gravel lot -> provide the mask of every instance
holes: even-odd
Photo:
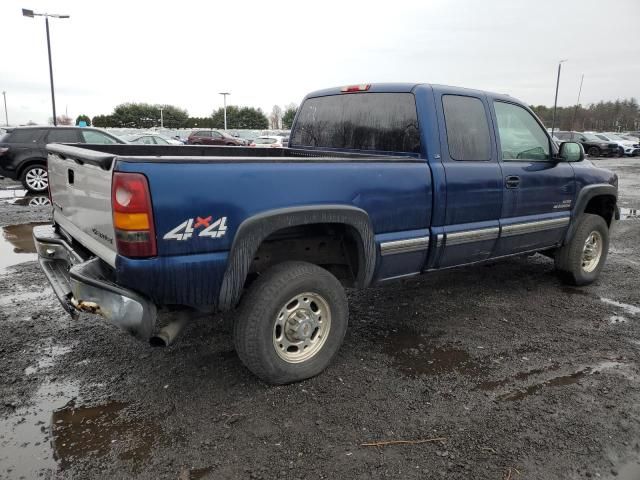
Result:
[[[49,478],[286,479],[457,478],[518,480],[525,479],[640,478],[640,218],[620,220],[614,229],[608,262],[598,283],[581,289],[563,286],[554,275],[552,261],[539,255],[444,272],[350,294],[351,323],[344,346],[334,364],[321,376],[295,385],[272,387],[261,383],[243,368],[232,349],[228,318],[201,318],[191,323],[177,343],[167,349],[154,349],[88,315],[72,321],[60,307],[35,260],[28,223],[48,221],[49,207],[30,206],[15,184],[0,180],[0,366],[0,478]],[[619,172],[622,207],[640,208],[640,159],[595,159],[594,163]],[[410,444],[367,446],[363,443],[410,440]]]

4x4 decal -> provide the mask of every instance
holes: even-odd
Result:
[[[219,238],[225,235],[227,228],[226,223],[227,217],[222,217],[212,222],[213,216],[199,217],[194,218],[189,218],[168,232],[163,237],[164,240],[176,240],[181,241],[189,239],[194,235],[201,237]],[[200,228],[203,229],[198,232],[195,230]]]

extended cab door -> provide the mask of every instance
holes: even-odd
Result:
[[[575,194],[575,184],[573,167],[569,163],[553,160],[554,152],[549,135],[533,114],[526,108],[508,99],[496,99],[492,103],[496,133],[498,141],[503,178],[504,200],[500,222],[501,226],[501,235],[496,255],[505,255],[554,246],[561,242],[568,227]]]
[[[439,130],[441,162],[446,180],[446,201],[436,199],[435,211],[446,209],[445,215],[432,228],[437,245],[427,268],[441,268],[484,260],[492,254],[499,235],[499,222],[502,205],[502,173],[498,162],[489,108],[484,93],[433,86],[433,91]]]

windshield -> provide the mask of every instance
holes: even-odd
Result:
[[[606,135],[610,140],[619,141],[624,141],[624,139],[616,135],[612,134],[606,134]]]
[[[591,141],[600,142],[603,140],[595,135],[587,133],[583,133],[582,135],[587,141]]]

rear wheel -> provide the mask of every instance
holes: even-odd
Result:
[[[21,182],[26,189],[32,192],[42,192],[47,190],[48,186],[48,174],[45,166],[41,164],[35,164],[27,167],[23,172],[21,178]]]
[[[574,235],[570,242],[559,249],[555,256],[555,266],[562,280],[569,284],[581,286],[589,284],[597,279],[602,269],[607,257],[609,245],[609,230],[605,221],[601,216],[592,214],[583,214],[580,219]]]
[[[274,384],[285,384],[310,378],[322,372],[329,364],[342,344],[348,323],[348,306],[345,292],[339,281],[329,272],[315,265],[304,262],[284,262],[273,267],[255,281],[243,298],[234,327],[234,341],[239,358],[249,370],[266,382]]]
[[[597,147],[593,146],[588,149],[588,154],[591,156],[597,157],[600,156],[600,149]]]

